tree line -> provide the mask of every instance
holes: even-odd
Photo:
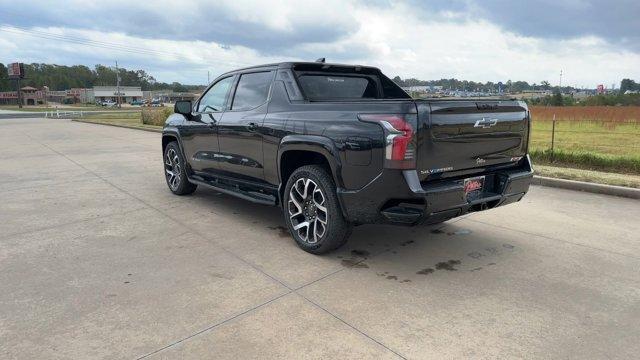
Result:
[[[525,81],[516,81],[508,80],[505,82],[477,82],[457,79],[421,80],[414,78],[401,79],[398,75],[392,79],[398,85],[403,87],[418,86],[442,86],[444,90],[452,90],[476,92],[511,92],[516,93],[528,90],[542,90],[551,91],[555,93],[568,93],[579,90],[571,86],[564,86],[560,88],[557,86],[553,86],[547,81],[543,81],[538,84],[536,83],[531,84]],[[636,91],[640,91],[640,84],[630,79],[626,79],[621,80],[619,93],[624,94],[627,90]]]
[[[583,106],[640,106],[640,94],[625,94],[621,92],[610,94],[600,94],[587,97],[578,101],[577,99],[570,95],[563,95],[557,92],[552,95],[548,95],[540,98],[525,99],[526,102],[531,105],[554,106],[572,106],[576,105]]]
[[[159,82],[144,70],[130,70],[120,67],[117,72],[115,68],[98,64],[92,69],[84,65],[67,66],[63,65],[33,63],[24,65],[25,77],[22,81],[22,86],[31,86],[37,88],[48,86],[50,90],[66,90],[72,88],[90,88],[94,86],[116,86],[116,74],[120,75],[120,85],[125,86],[139,86],[144,90],[171,90],[175,92],[185,92],[204,89],[199,85],[186,85],[176,82],[171,83]],[[0,63],[0,91],[15,91],[15,83],[8,79],[7,68],[4,64]]]
[[[398,75],[392,79],[397,84],[404,87],[415,86],[441,86],[446,90],[454,90],[476,92],[521,92],[525,90],[552,90],[554,89],[548,81],[543,81],[539,84],[530,84],[525,81],[516,81],[508,80],[505,82],[484,82],[486,83],[464,80],[459,80],[454,78],[450,79],[430,80],[421,80],[414,78],[401,79]],[[567,86],[562,88],[565,93],[575,89],[573,87]]]

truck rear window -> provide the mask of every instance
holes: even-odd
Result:
[[[303,93],[308,100],[347,100],[370,99],[406,99],[411,97],[377,69],[369,67],[334,65],[319,63],[303,63],[294,66],[294,70]]]
[[[370,98],[378,98],[378,90],[374,81],[368,77],[346,76],[320,75],[304,75],[299,77],[299,83],[308,99],[347,99]]]

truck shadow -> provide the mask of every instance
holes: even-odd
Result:
[[[473,231],[467,227],[463,217],[437,225],[409,227],[389,225],[367,225],[355,227],[352,235],[345,246],[333,252],[319,257],[350,269],[373,269],[379,276],[393,280],[409,282],[415,277],[435,276],[442,273],[455,272],[461,273],[481,271],[496,266],[506,260],[520,249],[504,234],[488,233],[487,230]],[[217,213],[225,214],[238,220],[240,226],[251,226],[263,234],[261,241],[269,242],[273,241],[293,252],[301,252],[295,244],[284,223],[282,211],[278,208],[255,204],[207,189],[196,191],[195,197],[206,206],[210,206]],[[309,255],[311,262],[317,256]],[[385,264],[382,268],[378,264]]]

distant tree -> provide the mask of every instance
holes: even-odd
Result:
[[[563,98],[562,94],[558,91],[556,93],[555,91],[551,99],[551,105],[554,106],[563,106],[564,104]]]
[[[188,90],[188,88],[181,84],[177,82],[173,82],[171,86],[173,92],[187,92]]]
[[[529,90],[531,89],[531,85],[527,84],[529,83],[525,81],[516,81],[512,83],[512,92],[521,92],[525,90]]]
[[[640,84],[635,82],[634,80],[628,79],[626,78],[621,81],[620,89],[620,93],[623,94],[628,90],[632,91],[636,91],[640,90]]]
[[[0,63],[0,91],[12,91],[10,82],[8,78],[8,73],[7,68],[4,64]]]

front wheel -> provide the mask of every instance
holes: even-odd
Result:
[[[315,165],[299,167],[290,177],[285,188],[284,211],[285,221],[296,242],[303,250],[315,254],[320,254],[328,252],[340,247],[346,242],[351,232],[352,226],[345,220],[339,205],[336,193],[336,187],[331,177],[322,167]]]

